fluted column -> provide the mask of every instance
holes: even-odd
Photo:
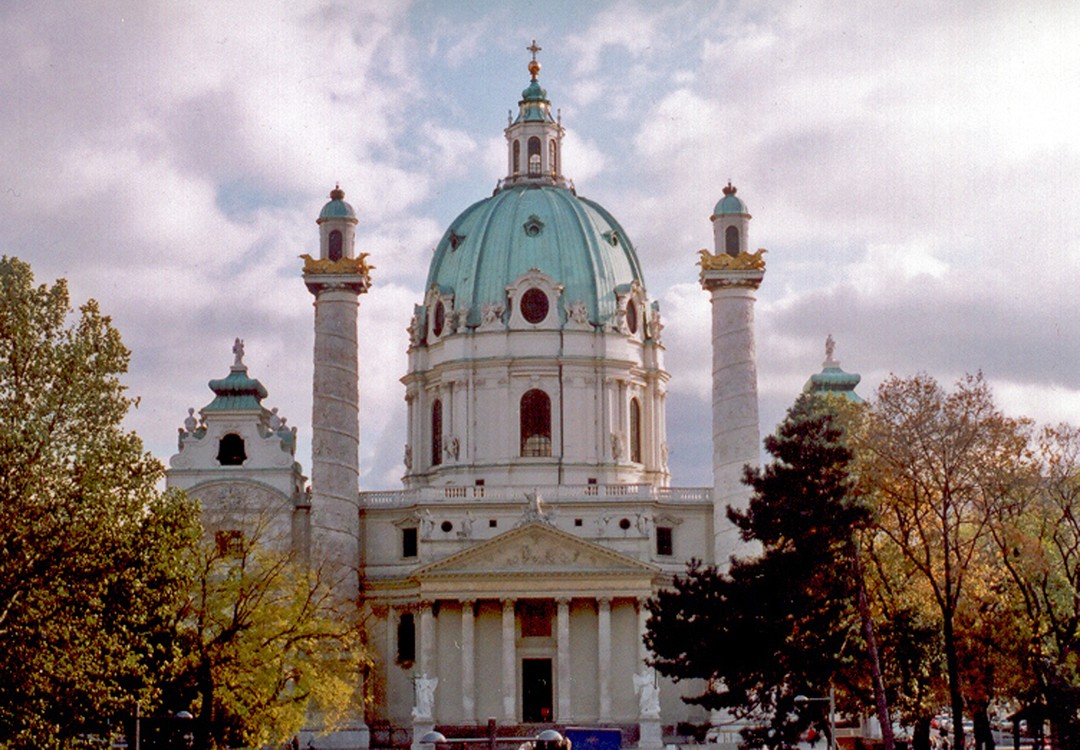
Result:
[[[602,723],[611,721],[611,661],[612,653],[611,630],[611,600],[607,598],[601,598],[597,600],[598,608],[598,665],[599,719]]]
[[[462,661],[461,667],[462,677],[462,708],[465,722],[475,721],[475,632],[474,601],[466,600],[461,603],[462,609],[462,647],[461,651]]]
[[[702,261],[701,284],[710,293],[712,316],[712,389],[714,557],[717,564],[725,567],[730,556],[738,550],[741,543],[736,531],[725,515],[728,506],[745,509],[751,492],[742,482],[744,464],[757,465],[759,450],[759,429],[754,316],[755,292],[764,277],[764,263],[760,261],[760,268],[732,268],[737,265],[755,265],[754,256],[744,253],[736,258],[723,254]]]
[[[572,715],[571,702],[571,666],[570,643],[570,599],[561,597],[557,602],[556,616],[558,709],[555,721],[564,722],[569,721]]]
[[[511,723],[516,722],[516,700],[516,656],[514,599],[507,599],[502,601],[502,662],[503,674],[502,678],[503,706],[504,721]]]

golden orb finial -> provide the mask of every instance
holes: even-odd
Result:
[[[536,54],[543,49],[538,46],[534,38],[531,45],[525,49],[532,53],[532,58],[528,65],[528,69],[531,75],[532,80],[535,81],[541,68],[540,64],[536,58]]]
[[[339,182],[335,187],[330,193],[331,200],[343,200],[345,196],[344,191],[340,187]]]

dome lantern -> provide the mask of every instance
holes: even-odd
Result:
[[[718,201],[710,218],[714,228],[714,245],[716,254],[725,253],[733,258],[748,251],[748,224],[751,217],[743,200],[736,196],[737,189],[729,179],[728,183],[723,189],[723,197]]]
[[[522,184],[537,184],[564,187],[569,186],[561,172],[561,153],[564,130],[559,119],[553,118],[546,90],[540,84],[538,78],[541,66],[535,55],[542,49],[534,41],[526,49],[533,54],[529,63],[530,83],[522,92],[517,118],[512,120],[505,130],[508,150],[508,168],[506,178],[500,182],[500,187]]]
[[[335,261],[355,257],[355,228],[358,223],[356,213],[352,206],[344,200],[345,194],[339,183],[330,193],[330,201],[324,205],[316,222],[320,228],[320,259]]]

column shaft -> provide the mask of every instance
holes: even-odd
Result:
[[[422,602],[420,610],[420,647],[418,657],[418,674],[430,677],[436,677],[434,660],[435,650],[435,638],[432,602]]]
[[[570,600],[560,598],[557,602],[556,620],[557,640],[557,673],[558,705],[555,720],[561,722],[566,722],[572,719],[571,696],[570,622]]]
[[[462,649],[461,653],[462,661],[462,703],[464,722],[470,722],[475,721],[475,657],[474,653],[475,645],[475,639],[474,602],[470,600],[462,601]]]
[[[612,654],[611,629],[611,601],[607,598],[598,599],[598,679],[599,701],[599,719],[602,723],[611,721],[611,658]]]
[[[357,325],[358,295],[354,290],[329,287],[316,291],[312,421],[312,489],[311,522],[314,560],[331,564],[331,573],[343,580],[348,575],[352,587],[359,586],[356,571],[359,565],[358,461],[359,423],[357,355],[358,349]],[[355,597],[354,590],[342,594]]]
[[[758,465],[759,431],[754,321],[755,288],[745,285],[723,285],[711,287],[712,313],[712,377],[713,459],[714,553],[717,564],[723,566],[740,545],[737,533],[725,516],[728,506],[744,509],[749,501],[750,489],[742,483],[743,465]]]
[[[514,600],[507,599],[503,601],[502,618],[502,643],[503,649],[502,658],[503,676],[502,680],[504,721],[511,723],[516,722],[516,657]]]

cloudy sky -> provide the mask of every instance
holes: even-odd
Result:
[[[233,337],[245,338],[250,370],[301,434],[301,460],[308,469],[312,311],[297,255],[317,250],[316,215],[338,180],[360,215],[358,242],[375,266],[375,287],[360,304],[363,488],[398,487],[404,432],[405,328],[422,290],[431,250],[457,213],[490,192],[505,169],[502,127],[528,81],[526,47],[534,37],[543,48],[541,80],[567,128],[564,169],[581,193],[605,205],[621,221],[638,249],[651,296],[662,303],[670,381],[669,436],[675,484],[708,484],[708,303],[696,280],[696,250],[712,244],[708,215],[730,177],[752,212],[751,244],[768,249],[768,271],[756,305],[763,429],[769,431],[823,358],[825,335],[832,333],[843,368],[862,374],[865,397],[889,373],[928,372],[944,382],[981,369],[1006,410],[1045,422],[1080,421],[1080,6],[1075,2],[595,2],[356,2],[307,0],[194,3],[112,0],[106,3],[1,3],[0,19],[0,252],[30,261],[40,282],[67,277],[76,304],[93,296],[113,316],[134,356],[127,384],[142,403],[129,420],[155,454],[167,460],[187,408],[208,403],[207,380],[227,374]]]

